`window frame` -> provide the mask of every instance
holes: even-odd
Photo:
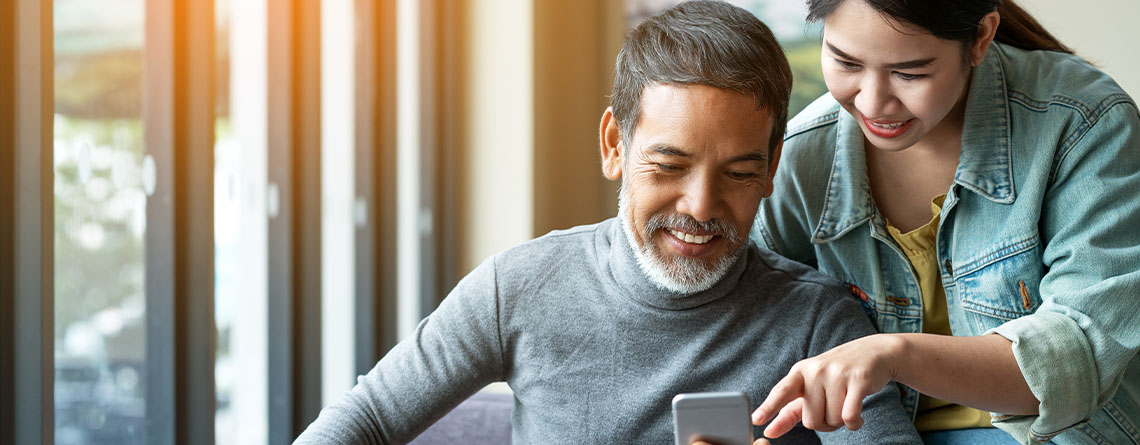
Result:
[[[420,159],[419,184],[421,208],[430,209],[430,233],[420,233],[420,313],[425,316],[433,311],[459,281],[458,252],[461,204],[459,197],[462,153],[461,144],[462,123],[461,114],[465,104],[461,74],[464,63],[465,4],[444,0],[426,0],[420,2],[420,136]]]
[[[277,194],[279,210],[270,212],[267,229],[268,237],[268,436],[270,444],[289,444],[316,418],[321,408],[321,228],[320,76],[320,5],[318,0],[268,0],[268,128],[267,179]]]
[[[0,400],[0,441],[15,443],[50,443],[54,441],[54,361],[53,338],[54,321],[53,212],[53,156],[54,68],[52,24],[52,4],[50,0],[17,0],[0,5],[0,28],[10,33],[0,40],[0,66],[0,117],[0,161],[0,177],[4,183],[0,189],[0,254],[7,259],[0,266],[0,309],[7,315],[0,318],[0,361],[3,365]]]
[[[146,280],[146,399],[147,413],[146,442],[153,444],[193,444],[214,442],[215,395],[214,260],[213,196],[214,92],[214,6],[212,1],[178,0],[148,0],[146,5],[144,58],[143,113],[145,153],[153,158],[155,166],[155,192],[147,198],[145,246]]]
[[[13,167],[15,156],[13,132],[15,111],[14,106],[15,67],[14,56],[15,43],[14,2],[6,2],[0,5],[0,76],[0,135],[9,135],[0,141],[0,179],[0,208],[0,258],[14,258],[14,198]],[[0,266],[0,363],[9,364],[14,363],[13,350],[15,335],[14,324],[14,288],[13,283],[14,269],[9,261]],[[12,403],[0,403],[0,439],[15,440],[10,434],[13,426],[14,407]],[[14,400],[13,366],[0,366],[0,401]]]
[[[355,4],[357,21],[356,70],[355,83],[356,91],[355,162],[355,194],[365,213],[356,227],[355,240],[355,369],[357,374],[366,374],[385,353],[398,342],[397,323],[397,265],[396,120],[396,0],[357,0]]]

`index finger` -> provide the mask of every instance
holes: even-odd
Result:
[[[752,413],[752,423],[755,425],[761,425],[768,421],[778,413],[782,408],[798,398],[802,397],[804,392],[804,382],[802,377],[798,372],[794,371],[786,376],[777,383],[761,405]]]

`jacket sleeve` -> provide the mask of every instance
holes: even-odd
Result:
[[[503,380],[504,362],[499,333],[499,311],[494,259],[489,259],[462,280],[434,312],[422,321],[411,336],[403,340],[382,358],[368,374],[358,378],[358,383],[337,402],[323,409],[317,418],[296,440],[295,444],[383,444],[408,442],[465,399],[490,382]]]
[[[891,382],[883,389],[866,397],[863,401],[862,416],[865,424],[858,430],[854,431],[844,428],[831,432],[816,432],[822,444],[916,444],[922,441],[902,403],[902,394],[896,383]],[[849,341],[875,333],[874,329],[860,305],[844,290],[837,283],[833,290],[836,295],[836,303],[820,312],[809,351],[811,357],[820,354]]]
[[[1140,232],[1140,132],[1140,117],[1133,103],[1122,101],[1108,108],[1079,141],[1060,151],[1052,174],[1054,178],[1043,203],[1040,228],[1045,246],[1042,259],[1047,271],[1040,284],[1042,304],[1035,313],[1008,322],[990,331],[1011,340],[1016,360],[1030,388],[1040,402],[1037,416],[1005,416],[995,412],[994,424],[1024,442],[1045,441],[1092,416],[1112,398],[1130,361],[1135,359],[1140,343]]]

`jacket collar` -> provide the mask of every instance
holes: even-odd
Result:
[[[984,60],[974,71],[966,106],[962,144],[962,152],[954,182],[998,203],[1011,205],[1016,199],[1012,170],[1010,114],[1006,76],[1002,65],[1005,55],[1002,46],[996,43],[991,45]]]
[[[999,43],[991,45],[984,60],[972,73],[965,112],[961,154],[955,176],[955,183],[997,203],[1012,204],[1016,197],[1013,181],[1010,139],[1009,107],[1005,74],[1002,66],[1003,52]],[[823,210],[813,234],[812,243],[824,243],[842,236],[857,226],[875,218],[875,211],[867,175],[863,133],[856,119],[847,112],[840,112],[836,127],[836,148],[832,167],[826,190]]]

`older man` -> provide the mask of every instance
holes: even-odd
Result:
[[[862,309],[838,282],[750,243],[748,236],[760,200],[773,192],[771,178],[778,161],[791,85],[791,71],[771,32],[750,13],[721,2],[687,2],[647,20],[627,36],[618,57],[612,103],[601,119],[602,170],[607,178],[622,181],[618,217],[592,225],[555,232],[493,256],[464,278],[435,312],[422,321],[413,335],[392,349],[343,400],[325,409],[300,438],[299,443],[396,443],[409,441],[457,404],[488,383],[505,380],[514,391],[513,440],[519,443],[667,443],[673,440],[669,401],[679,392],[743,391],[759,402],[795,362],[873,331]],[[914,443],[920,441],[902,410],[898,389],[892,386],[864,400],[865,427],[818,434],[799,427],[784,438],[795,442]]]

